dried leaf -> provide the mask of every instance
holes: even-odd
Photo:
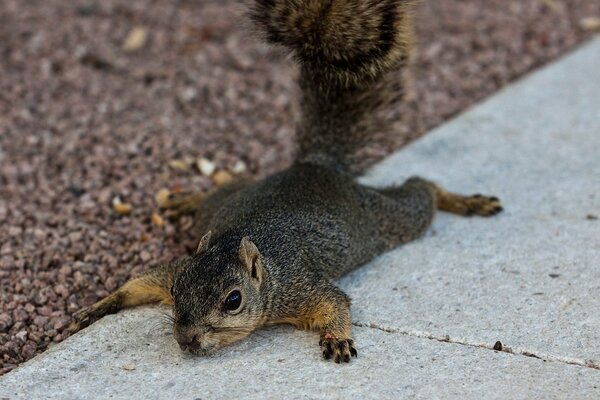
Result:
[[[153,213],[151,216],[151,220],[152,224],[158,227],[163,227],[165,223],[164,222],[163,218],[157,213]]]
[[[137,26],[132,28],[125,40],[122,46],[123,50],[130,52],[137,50],[141,48],[145,45],[148,35],[148,31],[145,27]]]
[[[112,206],[115,212],[119,214],[120,215],[126,215],[130,214],[133,208],[131,204],[127,203],[123,203],[120,198],[117,195],[112,201]]]
[[[579,24],[582,29],[586,31],[596,31],[600,30],[600,17],[585,17],[585,18],[580,19]]]
[[[168,202],[171,192],[169,189],[165,188],[161,188],[155,195],[155,202],[159,208],[164,208]]]
[[[132,209],[132,205],[127,203],[120,203],[116,204],[113,204],[113,208],[118,214],[123,215],[127,215],[131,213]]]
[[[170,167],[176,170],[185,171],[189,171],[190,169],[190,165],[184,160],[173,160],[168,163],[169,167]]]
[[[227,171],[223,170],[218,170],[212,177],[212,179],[215,184],[215,185],[220,186],[224,185],[232,181],[233,180],[233,176]]]

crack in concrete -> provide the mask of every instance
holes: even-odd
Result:
[[[564,357],[541,353],[519,348],[513,348],[505,346],[499,341],[491,345],[488,343],[470,341],[464,338],[451,337],[450,335],[437,335],[430,332],[389,327],[374,323],[355,321],[353,325],[359,327],[375,329],[388,333],[394,333],[446,343],[450,343],[479,348],[539,359],[545,361],[551,361],[593,369],[600,371],[600,364],[592,360],[568,357]]]

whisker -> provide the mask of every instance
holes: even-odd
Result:
[[[152,318],[154,322],[151,327],[151,331],[171,331],[173,327],[174,323],[174,318],[167,313],[162,313]]]

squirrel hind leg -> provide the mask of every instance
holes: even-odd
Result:
[[[113,314],[123,309],[145,304],[161,302],[168,304],[172,304],[172,298],[170,294],[170,282],[173,280],[168,278],[165,273],[159,271],[146,274],[127,282],[115,292],[94,304],[88,307],[83,308],[74,314],[68,329],[72,334],[85,328],[108,314]]]
[[[225,184],[207,193],[203,192],[192,192],[170,193],[168,197],[159,203],[159,207],[166,210],[167,216],[175,219],[188,214],[195,214],[199,218],[197,214],[208,215],[214,214],[230,196],[252,185],[253,181],[246,177],[240,177],[230,182]]]
[[[438,210],[465,216],[477,215],[482,216],[494,216],[503,210],[499,198],[478,194],[467,196],[456,194],[445,190],[433,182],[417,177],[412,177],[399,187],[392,187],[379,190],[377,192],[394,201],[392,203],[381,201],[379,211],[384,210],[391,215],[397,215],[401,224],[388,228],[394,230],[404,230],[405,242],[422,234],[432,221],[435,211]]]
[[[376,225],[375,229],[387,249],[391,249],[420,237],[428,228],[433,220],[436,209],[436,195],[430,182],[419,178],[411,178],[401,186],[379,189],[365,188],[364,195],[365,212],[369,214]]]

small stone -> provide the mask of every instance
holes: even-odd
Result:
[[[80,232],[70,232],[68,236],[71,243],[75,243],[79,242],[83,238],[83,234]]]
[[[41,290],[37,292],[34,297],[33,300],[35,304],[40,306],[46,304],[48,301],[48,297],[45,291]],[[30,311],[33,312],[33,311],[34,310]]]
[[[20,236],[22,233],[22,228],[15,226],[11,226],[9,227],[8,228],[8,232],[9,236],[13,237]]]
[[[3,313],[1,314],[0,315],[0,333],[4,333],[9,331],[13,324],[13,320],[9,314],[7,313]]]
[[[29,319],[29,315],[28,314],[25,310],[21,309],[17,309],[13,311],[13,318],[15,322],[24,322],[28,320]]]
[[[140,253],[140,258],[143,262],[147,262],[151,260],[152,259],[152,255],[147,251],[145,250]]]
[[[135,364],[131,363],[127,363],[122,366],[122,370],[123,369],[127,371],[132,371],[136,369],[136,368]]]
[[[25,344],[21,350],[22,355],[25,359],[29,359],[33,357],[36,353],[36,347],[35,343],[30,341]]]
[[[67,298],[69,294],[69,292],[67,288],[63,285],[61,284],[59,284],[54,287],[54,292],[63,297],[63,298]]]
[[[52,313],[52,309],[48,306],[43,306],[37,309],[37,313],[40,315],[46,316],[50,316]]]
[[[65,317],[59,317],[61,318],[56,318],[52,320],[52,326],[54,330],[61,331],[68,326],[69,322],[69,318]]]
[[[197,166],[199,170],[203,175],[207,176],[211,176],[214,172],[216,168],[215,164],[209,160],[205,158],[199,158],[197,161]]]
[[[41,328],[43,328],[49,320],[49,318],[45,316],[37,315],[39,316],[34,317],[33,322],[35,325]]]
[[[46,239],[46,232],[41,229],[37,228],[33,231],[34,238],[38,241],[41,242]]]
[[[493,349],[497,351],[502,351],[503,347],[502,343],[499,341],[497,341],[494,345]]]
[[[108,277],[105,282],[104,285],[107,291],[112,292],[117,288],[117,283],[114,277]]]
[[[27,339],[28,333],[26,330],[21,330],[23,331],[19,331],[15,336],[15,338],[19,341],[23,343],[25,343]]]
[[[142,48],[146,43],[148,35],[148,31],[145,27],[139,26],[134,26],[128,34],[122,46],[124,51],[131,52]]]
[[[232,172],[236,174],[240,174],[246,172],[247,170],[247,166],[244,161],[240,160],[236,162],[236,163],[233,167]]]

